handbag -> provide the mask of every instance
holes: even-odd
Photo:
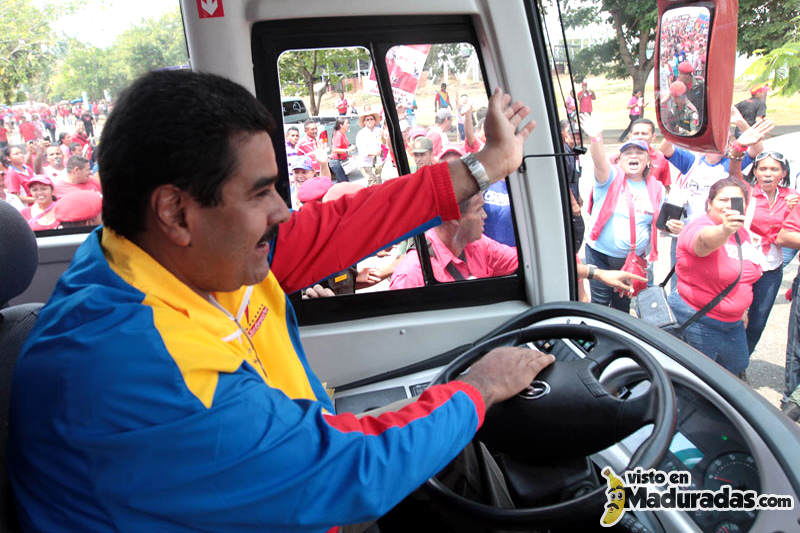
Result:
[[[677,324],[677,320],[672,310],[667,301],[667,295],[665,287],[675,270],[674,265],[670,272],[659,285],[648,287],[640,292],[633,301],[632,304],[637,315],[641,319],[659,328],[669,328]]]
[[[646,278],[647,276],[647,261],[636,253],[635,213],[634,212],[633,202],[630,194],[626,194],[629,208],[630,237],[631,249],[621,270],[627,272]],[[633,295],[636,295],[647,287],[647,281],[632,280]]]
[[[725,288],[713,299],[689,318],[684,324],[677,326],[677,321],[672,310],[667,301],[665,287],[668,281],[675,271],[674,265],[670,272],[658,286],[650,287],[640,293],[634,302],[634,308],[639,318],[666,331],[681,340],[685,340],[684,333],[688,327],[707,313],[722,301],[733,289],[741,277],[743,262],[741,243],[738,233],[734,235],[736,241],[739,260],[739,271],[736,279]]]

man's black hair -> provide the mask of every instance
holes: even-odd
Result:
[[[631,125],[631,128],[636,125],[640,124],[644,124],[649,125],[650,129],[651,129],[651,133],[655,134],[657,131],[656,127],[653,121],[649,119],[645,118],[638,118],[640,119],[636,119]]]
[[[296,132],[299,136],[299,130],[296,126],[292,126],[286,129],[286,134],[287,134],[292,131]]]
[[[171,184],[187,192],[204,207],[220,204],[222,186],[236,169],[235,144],[240,134],[266,132],[274,139],[275,122],[261,103],[243,87],[220,76],[183,70],[151,72],[141,77],[122,92],[104,128],[98,150],[99,173],[102,179],[103,199],[102,217],[105,225],[131,240],[144,229],[146,207],[152,192],[161,185]]]
[[[69,157],[66,166],[66,171],[69,172],[77,168],[81,168],[85,165],[89,164],[89,161],[85,158],[81,156],[76,156],[74,155]]]

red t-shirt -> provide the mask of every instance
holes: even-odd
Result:
[[[718,225],[706,213],[688,224],[678,238],[676,258],[676,273],[678,277],[678,293],[695,310],[701,309],[731,283],[735,280],[739,270],[739,261],[735,238],[732,234],[727,243],[704,257],[698,257],[694,251],[695,242],[700,232],[707,227]],[[714,308],[705,315],[723,322],[734,322],[742,319],[743,313],[751,304],[753,297],[752,286],[761,276],[762,271],[760,266],[749,259],[748,249],[753,247],[746,229],[742,228],[737,232],[742,243],[743,260],[741,277],[729,294]]]
[[[756,183],[752,188],[751,202],[755,200],[755,209],[750,228],[751,232],[761,237],[762,252],[766,254],[769,252],[770,245],[775,244],[775,240],[781,228],[784,221],[790,212],[787,206],[786,199],[789,195],[797,193],[792,189],[778,186],[775,201],[770,207],[768,197]]]
[[[592,100],[595,99],[594,93],[588,90],[579,92],[578,96],[579,104],[579,109],[581,113],[586,112],[592,113],[593,107]]]
[[[37,139],[37,135],[36,128],[32,122],[25,122],[19,125],[19,130],[22,137],[25,142]]]
[[[345,134],[340,130],[336,130],[333,137],[332,147],[336,149],[347,149],[350,144]],[[345,161],[349,156],[345,153],[340,153],[334,152],[332,156],[333,160],[334,159]]]
[[[0,127],[0,142],[8,142],[7,132],[8,130],[4,127]]]
[[[84,184],[73,184],[63,180],[56,181],[54,194],[59,199],[70,193],[80,191],[92,191],[102,195],[101,185],[95,181],[91,179]]]
[[[321,167],[320,163],[317,161],[315,152],[317,148],[317,142],[316,140],[306,136],[301,139],[296,146],[298,156],[299,155],[306,155],[311,159],[313,168],[316,172],[320,171]]]
[[[348,104],[347,100],[343,98],[339,100],[337,105],[337,109],[340,115],[345,115],[347,112],[348,108]]]
[[[18,196],[21,190],[27,195],[30,196],[29,183],[34,176],[33,171],[28,165],[24,165],[22,170],[10,165],[6,172],[5,179],[5,186],[7,191]]]

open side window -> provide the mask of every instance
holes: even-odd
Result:
[[[388,25],[381,19],[368,18],[305,20],[301,22],[261,22],[253,27],[253,55],[257,97],[282,120],[281,139],[273,139],[281,173],[279,189],[293,209],[302,209],[303,202],[324,201],[329,182],[346,181],[368,186],[411,172],[420,166],[479,150],[482,144],[482,119],[489,98],[479,46],[469,17],[402,17]],[[304,300],[300,294],[294,296],[300,324],[311,324],[415,311],[479,305],[524,298],[510,195],[503,181],[462,207],[462,219],[400,242],[323,281],[337,296]],[[455,231],[475,246],[453,250],[446,244]],[[478,252],[483,263],[476,267],[472,256]],[[307,120],[298,109],[307,109]]]

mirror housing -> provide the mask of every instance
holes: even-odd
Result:
[[[675,0],[658,0],[658,27],[655,52],[656,56],[655,90],[656,116],[664,138],[677,145],[699,151],[723,152],[726,148],[730,127],[730,117],[732,101],[737,37],[738,0],[711,0],[697,1]],[[671,96],[669,86],[662,86],[662,80],[670,80],[669,74],[662,76],[661,46],[662,26],[665,14],[672,10],[687,7],[706,8],[709,13],[708,37],[706,54],[703,102],[703,109],[697,112],[697,123],[686,130],[664,123],[670,118],[668,113],[662,114],[662,106]]]

